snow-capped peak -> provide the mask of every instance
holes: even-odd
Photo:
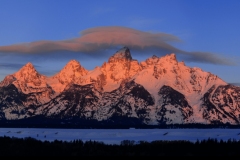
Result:
[[[17,72],[6,77],[0,84],[0,98],[2,107],[0,107],[0,120],[4,115],[6,119],[17,119],[39,115],[54,117],[68,118],[72,116],[76,116],[86,119],[106,120],[114,115],[139,118],[143,123],[150,124],[174,124],[193,123],[198,122],[202,123],[221,122],[225,123],[227,122],[240,124],[240,120],[239,116],[240,112],[238,99],[240,98],[240,88],[229,85],[218,77],[197,67],[192,68],[185,65],[184,62],[178,62],[174,53],[159,57],[154,55],[139,64],[137,60],[133,60],[128,48],[124,47],[115,53],[111,58],[100,67],[96,67],[93,71],[88,71],[82,67],[78,61],[72,60],[67,63],[60,72],[51,77],[47,77],[38,73],[32,64],[28,63]]]
[[[41,76],[36,70],[33,65],[33,64],[29,62],[23,66],[20,70],[13,74],[13,75],[16,79],[26,81],[30,81]]]
[[[163,60],[168,62],[173,61],[173,62],[177,62],[176,55],[173,53],[169,54],[168,54],[160,58]]]
[[[126,60],[130,60],[131,62],[132,58],[130,51],[128,47],[123,47],[123,48],[117,51],[114,55],[109,58],[109,62],[114,62],[114,61],[123,59]]]
[[[28,68],[34,68],[33,64],[30,62],[29,62],[22,67],[25,68],[27,67]]]
[[[65,66],[65,67],[72,66],[80,66],[80,63],[76,60],[72,59],[74,60],[70,60]]]
[[[18,72],[32,72],[36,73],[37,72],[32,63],[29,62],[23,66]]]
[[[48,80],[48,84],[57,92],[61,92],[68,84],[73,83],[78,83],[78,80],[83,76],[87,74],[88,72],[85,68],[81,66],[79,62],[75,60],[70,60],[64,67],[61,71],[52,77],[51,76]]]
[[[24,94],[40,92],[42,93],[48,90],[46,82],[46,76],[39,74],[34,67],[32,63],[29,62],[23,66],[20,70],[11,75],[10,75],[5,79],[3,80],[6,81],[1,83],[5,85],[4,86],[11,84],[15,85],[18,89],[20,91],[24,93]]]
[[[74,60],[70,60],[64,67],[57,75],[54,76],[56,77],[60,77],[65,79],[68,78],[66,79],[70,78],[74,78],[85,75],[85,73],[86,75],[88,71],[83,67],[82,67],[78,61]]]
[[[101,68],[101,70],[106,80],[105,86],[103,87],[104,91],[110,92],[111,91],[119,87],[122,81],[123,80],[128,78],[136,74],[140,69],[140,67],[137,61],[132,59],[132,57],[129,48],[125,47],[124,47],[118,51],[113,55],[109,58],[108,63],[104,63]]]
[[[7,76],[3,79],[4,80],[0,82],[0,87],[7,86],[13,83],[16,79],[13,75],[9,75]]]
[[[27,83],[33,81],[35,79],[37,79],[42,76],[37,72],[32,63],[29,62],[26,64],[16,72],[14,74],[6,76],[2,82],[1,82],[0,86],[7,86],[17,80],[22,81],[20,82]]]

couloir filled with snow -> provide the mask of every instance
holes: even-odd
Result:
[[[22,119],[42,115],[47,117],[62,118],[76,117],[101,121],[110,119],[114,117],[127,117],[140,119],[141,123],[153,125],[163,124],[205,123],[203,124],[222,123],[239,124],[240,120],[240,88],[229,84],[217,76],[211,73],[195,67],[193,68],[186,66],[184,62],[178,62],[175,54],[172,53],[162,57],[153,56],[141,62],[133,59],[128,48],[124,47],[111,56],[108,61],[101,66],[89,71],[84,68],[78,61],[72,60],[58,73],[49,77],[39,74],[31,63],[28,63],[17,72],[11,75],[6,76],[4,80],[0,83],[0,119]]]

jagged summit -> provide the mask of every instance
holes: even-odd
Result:
[[[11,84],[12,84],[18,88],[18,90],[25,94],[34,93],[36,92],[40,93],[40,92],[45,94],[47,96],[49,92],[48,91],[47,85],[45,80],[46,78],[46,76],[42,75],[41,74],[37,72],[32,63],[29,62],[23,66],[20,70],[11,75],[9,75],[1,82],[0,86],[5,86],[5,87]],[[38,97],[37,95],[36,97]]]
[[[12,75],[17,79],[22,79],[22,78],[26,79],[30,79],[37,76],[37,77],[41,75],[36,71],[36,70],[32,63],[29,62],[26,64],[21,68],[19,68],[21,69]]]
[[[4,80],[0,82],[0,87],[7,86],[15,81],[16,79],[13,75],[9,75],[7,76],[3,79]]]
[[[36,71],[32,63],[30,62],[29,62],[23,66],[19,71],[28,70]]]
[[[117,60],[125,59],[126,60],[130,60],[131,62],[132,58],[131,53],[130,54],[130,49],[128,47],[124,47],[122,48],[115,53],[114,55],[109,58],[109,62],[111,62]]]
[[[30,62],[28,62],[28,63],[23,66],[23,67],[27,67],[34,68],[33,64]]]
[[[81,66],[80,63],[81,62],[77,62],[79,61],[72,59],[74,60],[70,60],[65,66],[65,67],[72,66]]]
[[[57,82],[53,81],[52,83],[54,84],[51,84],[53,88],[62,88],[60,89],[61,91],[64,87],[63,88],[59,87],[58,83],[64,84],[66,85],[72,82],[74,82],[79,78],[82,76],[87,74],[88,72],[85,68],[81,66],[79,62],[76,60],[70,60],[63,68],[63,69],[52,77],[53,79],[57,79]],[[54,89],[57,90],[59,89]],[[55,86],[57,87],[54,87]]]
[[[174,53],[170,53],[172,54],[168,54],[162,57],[160,57],[168,61],[173,61],[171,60],[176,61],[177,61],[176,54]]]
[[[77,60],[70,60],[58,74],[60,74],[64,73],[65,75],[69,75],[69,76],[75,73],[77,73],[81,75],[83,75],[87,73],[88,71],[83,67],[81,65]]]
[[[38,74],[33,65],[29,62],[17,72],[6,77],[0,84],[0,119],[14,120],[37,116],[53,118],[64,120],[74,119],[74,123],[78,122],[73,117],[79,117],[85,120],[90,119],[104,122],[106,120],[114,121],[123,117],[125,122],[116,122],[116,124],[137,122],[138,121],[142,124],[176,124],[199,123],[209,124],[222,123],[240,124],[240,104],[238,100],[240,99],[240,87],[229,85],[217,76],[195,67],[192,68],[187,66],[182,62],[178,62],[174,53],[159,57],[154,55],[145,60],[140,63],[132,58],[128,47],[124,47],[110,57],[109,62],[105,62],[102,66],[90,71],[83,68],[78,61],[72,60],[67,63],[60,72],[50,77]],[[124,118],[131,118],[128,121]]]

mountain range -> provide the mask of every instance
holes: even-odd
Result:
[[[231,124],[236,125],[240,124],[240,87],[227,83],[216,75],[196,67],[187,67],[184,62],[178,62],[175,53],[160,57],[154,55],[144,61],[140,62],[132,58],[129,48],[124,47],[111,56],[108,61],[90,71],[84,68],[78,61],[74,60],[69,61],[61,71],[52,76],[46,76],[38,73],[33,64],[29,63],[25,65],[18,71],[5,77],[0,83],[0,121],[6,122],[23,120],[31,122],[38,117],[38,123],[47,123],[52,120],[61,123],[71,122],[92,125],[95,124],[130,124],[133,126],[137,124],[147,125],[176,124]]]

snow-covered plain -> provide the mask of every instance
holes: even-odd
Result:
[[[57,129],[35,128],[0,128],[0,137],[4,136],[21,138],[30,137],[43,141],[50,141],[59,140],[66,141],[81,140],[85,142],[90,140],[95,141],[102,142],[106,144],[120,144],[124,140],[132,140],[137,143],[140,141],[147,141],[149,142],[157,140],[187,140],[193,142],[200,140],[214,139],[226,141],[230,139],[240,141],[240,129]]]

